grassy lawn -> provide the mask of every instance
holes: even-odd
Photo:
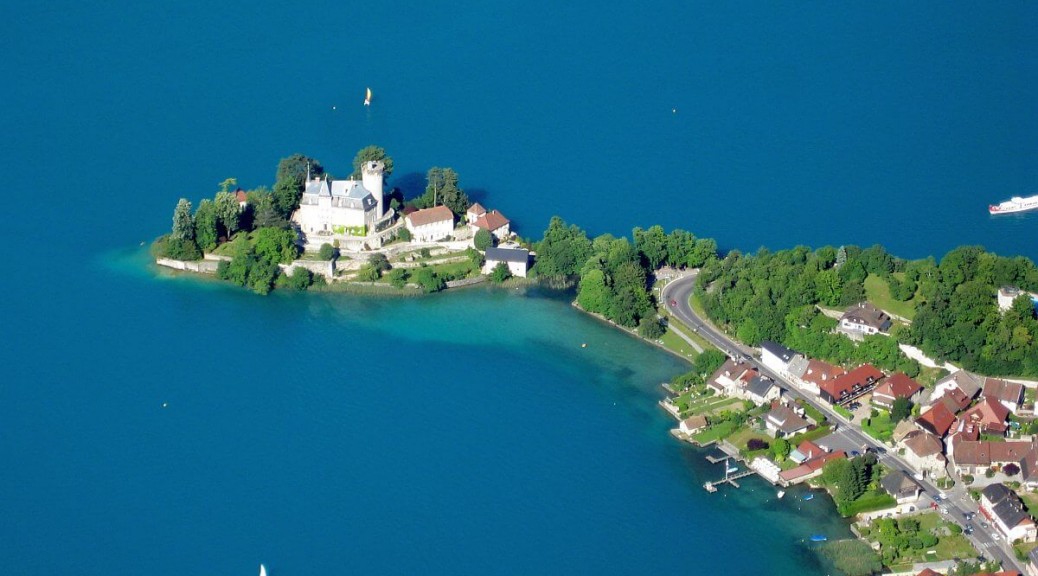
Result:
[[[1021,490],[1018,494],[1029,511],[1033,513],[1038,512],[1038,493],[1029,492]]]
[[[684,340],[668,328],[660,340],[665,348],[691,361],[693,361],[699,354]]]
[[[739,427],[735,422],[727,421],[715,426],[712,426],[703,432],[693,436],[694,440],[701,444],[706,444],[713,441],[723,439],[735,432]]]
[[[731,443],[745,453],[748,441],[754,438],[762,440],[770,444],[775,440],[765,433],[752,429],[748,426],[744,426],[733,433],[728,439]]]
[[[888,442],[896,425],[891,422],[889,413],[885,411],[881,411],[879,415],[868,419],[861,422],[862,430],[874,438],[882,442]]]
[[[963,534],[955,534],[945,535],[941,529],[951,524],[940,517],[938,513],[930,512],[914,516],[912,517],[920,522],[920,532],[938,530],[939,541],[937,545],[927,550],[904,550],[897,563],[889,567],[893,570],[904,569],[910,569],[913,563],[927,561],[938,561],[949,560],[953,558],[972,558],[977,556],[978,552]],[[934,550],[934,554],[929,554],[930,550]]]
[[[915,312],[915,297],[906,302],[895,301],[890,295],[889,286],[886,280],[876,275],[870,274],[866,279],[864,283],[866,298],[880,308],[887,311],[910,320],[914,318]]]
[[[741,409],[742,401],[738,399],[714,395],[691,398],[687,393],[675,398],[675,403],[683,413],[688,411],[689,415],[700,414],[707,415],[716,414],[725,409]]]
[[[853,420],[853,414],[848,410],[842,407],[837,405],[832,405],[833,410],[845,418],[850,419],[848,420]]]
[[[804,441],[809,440],[813,441],[823,437],[827,436],[831,433],[831,429],[829,425],[821,425],[814,430],[796,435],[790,439],[790,445],[794,448]]]
[[[815,408],[811,405],[806,403],[800,403],[799,405],[805,410],[805,414],[812,419],[818,424],[821,424],[827,420],[826,416],[820,411]]]

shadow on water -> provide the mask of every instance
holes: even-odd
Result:
[[[421,196],[424,192],[427,184],[425,174],[417,172],[409,172],[394,178],[393,185],[400,190],[406,202]]]

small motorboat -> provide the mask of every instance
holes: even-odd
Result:
[[[813,499],[814,498],[814,494],[812,493],[807,493],[803,498],[804,501],[809,501]]]
[[[823,542],[827,541],[827,537],[824,535],[819,534],[815,534],[810,537],[811,542]]]
[[[785,493],[785,491],[783,490],[778,490],[777,493],[777,498],[781,499],[782,498],[784,497]]]

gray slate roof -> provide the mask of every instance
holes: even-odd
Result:
[[[801,354],[796,354],[789,363],[787,369],[790,374],[797,378],[802,378],[808,369],[810,360],[805,356]]]
[[[751,393],[757,396],[762,397],[774,386],[774,382],[771,380],[758,375],[751,379],[746,385],[746,390]]]
[[[896,498],[904,498],[916,496],[921,489],[920,485],[903,471],[892,471],[883,478],[880,483],[884,490]]]
[[[1023,508],[1023,504],[1017,495],[1000,482],[985,487],[982,493],[987,500],[992,503],[992,511],[1006,526],[1011,528],[1018,525],[1023,521],[1031,517]]]
[[[529,258],[529,251],[525,249],[518,249],[491,247],[486,250],[485,256],[487,261],[498,261],[523,263],[527,263]]]
[[[762,350],[766,350],[775,356],[780,358],[783,362],[788,364],[793,358],[796,352],[778,343],[770,341],[763,341],[760,345]]]

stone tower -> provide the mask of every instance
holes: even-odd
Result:
[[[380,219],[385,213],[383,202],[383,177],[384,165],[382,161],[368,161],[363,164],[362,171],[362,183],[365,189],[369,191],[377,202],[377,219]]]

